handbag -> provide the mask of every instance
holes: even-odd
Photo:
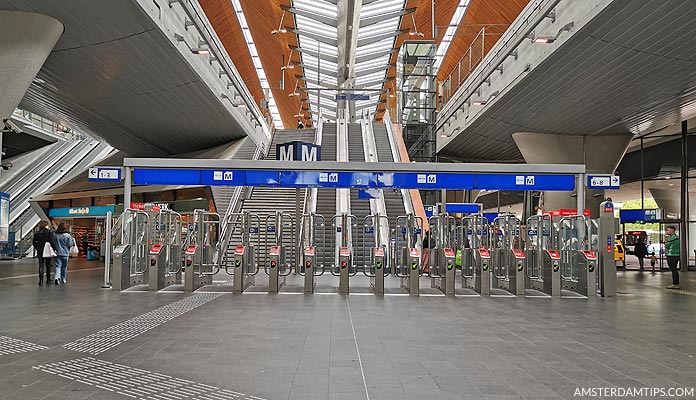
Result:
[[[46,242],[44,246],[43,252],[42,255],[43,258],[47,258],[56,257],[56,254],[49,242]]]
[[[69,252],[70,255],[72,256],[76,256],[79,254],[79,250],[77,246],[76,245],[75,241],[73,239],[73,244],[70,249]]]

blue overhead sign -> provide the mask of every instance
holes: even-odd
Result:
[[[476,185],[475,189],[484,190],[533,190],[564,191],[572,191],[575,187],[575,175],[528,175],[506,174],[476,174]]]
[[[355,101],[365,101],[370,100],[370,99],[369,95],[362,94],[358,94],[352,93],[354,94],[337,94],[335,98],[336,101],[342,100]]]
[[[471,174],[433,173],[379,173],[378,183],[380,187],[391,188],[437,189],[457,189],[462,190],[475,188],[475,175]]]
[[[375,173],[361,172],[328,172],[306,171],[280,171],[280,186],[295,187],[343,188],[375,188],[377,185],[377,177]]]
[[[245,171],[223,170],[201,170],[201,184],[208,186],[245,186],[246,180],[246,176]]]
[[[359,188],[363,189],[390,188],[432,190],[445,189],[461,190],[470,189],[505,190],[547,190],[570,191],[575,188],[575,175],[525,175],[503,174],[431,173],[406,172],[388,173],[381,172],[311,171],[238,170],[224,170],[162,169],[134,168],[133,173],[133,183],[139,185],[201,185],[254,186],[306,187],[329,188]]]
[[[663,209],[643,209],[627,210],[621,209],[619,214],[621,223],[648,222],[661,222],[663,214]]]
[[[474,214],[479,212],[481,208],[481,204],[477,203],[445,203],[445,211],[448,213]]]

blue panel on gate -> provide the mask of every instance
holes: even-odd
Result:
[[[455,189],[462,190],[475,188],[475,182],[474,175],[470,174],[425,173],[379,173],[379,187],[426,189]]]
[[[445,208],[446,208],[446,212],[451,213],[474,214],[480,212],[480,203],[446,203]],[[426,214],[427,216],[427,211]]]
[[[203,185],[218,186],[244,186],[246,181],[245,171],[233,170],[201,170],[201,182]]]
[[[375,187],[377,184],[376,174],[372,173],[356,172],[336,172],[292,171],[280,171],[279,176],[280,186],[299,187],[349,188],[364,188]]]
[[[133,170],[133,184],[138,185],[201,185],[201,170],[175,169],[139,169],[137,168]]]
[[[279,177],[279,171],[263,171],[247,170],[246,173],[246,186],[280,186]]]
[[[549,190],[570,191],[575,188],[575,175],[526,175],[504,174],[476,174],[476,189],[499,190]]]

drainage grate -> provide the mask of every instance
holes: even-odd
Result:
[[[5,336],[0,336],[0,355],[15,354],[48,349],[48,347],[27,342],[21,340],[15,339]]]
[[[116,346],[162,324],[223,295],[222,293],[201,293],[199,294],[194,294],[176,302],[167,305],[82,338],[67,344],[63,345],[64,348],[75,351],[96,355],[108,350]]]
[[[102,389],[138,399],[176,400],[180,399],[217,400],[264,400],[262,398],[194,382],[170,376],[87,357],[48,364],[32,367],[35,369]]]

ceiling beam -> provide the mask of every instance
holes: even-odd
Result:
[[[317,68],[317,66],[315,65],[308,65],[303,63],[293,62],[294,65],[304,68],[305,70],[309,70],[319,74],[323,77],[324,76],[337,77],[337,71],[329,71],[322,68]]]
[[[396,64],[390,64],[386,65],[381,65],[362,70],[358,72],[356,70],[356,74],[363,75],[369,75],[377,72],[384,71],[385,71],[396,66]]]
[[[317,51],[307,49],[295,46],[289,46],[290,49],[297,52],[307,54],[316,58],[320,58],[322,60],[338,64],[338,58],[324,53],[319,54]]]
[[[302,36],[313,39],[319,42],[330,46],[337,47],[338,45],[337,40],[333,39],[320,35],[315,34],[310,32],[307,32],[301,29],[286,27],[287,31],[295,34],[299,36]]]
[[[369,60],[393,54],[399,51],[399,49],[393,48],[391,49],[390,49],[374,53],[368,54],[358,57],[356,57],[356,64],[362,63]]]
[[[386,33],[384,34],[362,39],[357,42],[358,47],[365,46],[371,44],[376,43],[380,41],[398,36],[409,32],[409,30],[398,30],[394,32]]]
[[[281,4],[281,9],[288,12],[298,15],[320,22],[328,26],[332,27],[336,27],[337,23],[337,20],[332,18],[308,11],[282,5]]]
[[[410,14],[416,11],[416,8],[412,8],[410,9],[405,9],[379,15],[363,19],[360,22],[360,28],[366,27],[372,25],[391,19],[402,16]]]
[[[338,3],[337,15],[338,19],[337,31],[338,39],[338,55],[339,65],[338,86],[349,88],[354,80],[354,70],[356,46],[360,21],[360,14],[362,6],[362,0],[345,0]]]

